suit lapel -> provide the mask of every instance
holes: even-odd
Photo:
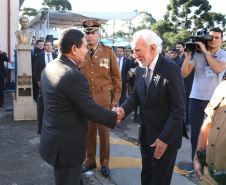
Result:
[[[43,66],[45,67],[46,66],[45,59],[45,51],[41,54],[43,54],[42,59],[43,57]]]
[[[136,72],[136,76],[137,74],[138,78],[136,78],[136,83],[135,81],[137,91],[139,95],[140,99],[143,105],[145,101],[146,92],[145,83],[145,68],[138,67],[137,71]]]
[[[150,84],[147,92],[146,97],[145,103],[146,103],[148,99],[158,83],[158,82],[160,78],[160,72],[162,63],[162,59],[160,54],[154,70]]]
[[[123,56],[123,60],[122,67],[121,74],[123,74],[126,66],[126,60]]]

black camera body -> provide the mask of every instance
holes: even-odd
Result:
[[[195,35],[188,37],[184,39],[186,41],[192,39],[192,42],[186,43],[185,51],[196,51],[198,47],[199,48],[201,47],[197,44],[195,42],[201,41],[204,45],[205,43],[205,45],[207,49],[208,41],[211,41],[213,38],[213,36],[208,34],[210,33],[207,30],[207,28],[204,28],[204,29],[197,32],[197,35]]]
[[[197,152],[197,156],[202,166],[202,167],[207,166],[209,165],[206,163],[206,148],[204,149],[200,148]]]

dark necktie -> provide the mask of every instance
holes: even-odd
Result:
[[[147,92],[148,90],[148,88],[150,84],[151,70],[148,66],[146,69],[146,71],[147,71],[145,79],[146,89]]]
[[[93,58],[94,52],[95,51],[91,48],[90,50],[89,48],[91,58]]]
[[[50,54],[47,54],[48,60],[48,64],[50,61]]]

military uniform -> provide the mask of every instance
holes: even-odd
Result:
[[[88,51],[85,58],[85,62],[80,65],[80,70],[88,79],[89,84],[91,93],[95,101],[101,106],[109,110],[111,109],[111,101],[118,102],[121,95],[121,86],[122,88],[121,76],[119,68],[116,57],[112,49],[99,43],[98,48],[96,50],[92,60],[89,52]],[[109,131],[108,127],[95,123],[94,123],[89,120],[88,123],[87,146],[87,150],[86,165],[95,165],[96,163],[95,159],[96,153],[96,144],[97,140],[96,137],[97,133],[96,129],[98,128],[100,139],[100,162],[101,166],[108,166],[109,162],[110,152]]]
[[[208,136],[207,153],[206,151],[207,156],[206,160],[207,160],[208,167],[204,167],[204,174],[202,182],[202,185],[215,185],[226,184],[226,81],[223,81],[217,88],[210,102],[205,110],[206,114],[210,117],[212,121],[212,125],[209,131]],[[213,173],[218,174],[216,172],[222,173],[221,172],[225,173],[225,175],[220,177],[224,178],[224,182],[222,183],[217,183],[213,178]]]

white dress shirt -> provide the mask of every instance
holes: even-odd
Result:
[[[153,72],[155,68],[157,61],[159,57],[159,55],[158,53],[152,63],[148,66],[151,70],[150,75],[150,83],[153,75]]]
[[[121,72],[122,71],[123,61],[123,56],[120,61],[120,67],[119,65],[120,71]],[[118,63],[119,59],[117,56],[117,61]]]
[[[49,63],[48,60],[48,55],[46,54],[49,54],[50,59],[50,63],[53,59],[52,52],[51,53],[47,53],[45,50],[45,64],[47,65]]]

